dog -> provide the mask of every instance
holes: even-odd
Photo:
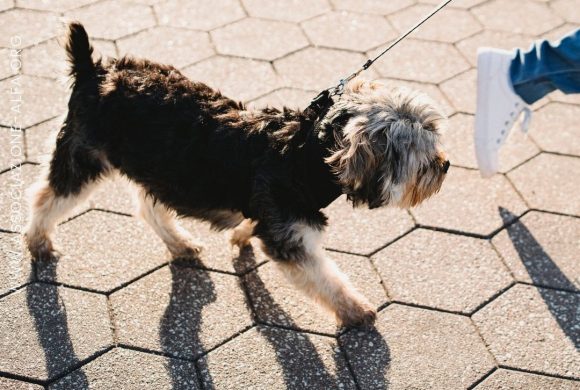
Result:
[[[328,257],[321,244],[327,218],[320,210],[344,193],[354,206],[367,206],[371,209],[386,206],[413,207],[440,190],[450,164],[439,140],[444,118],[435,106],[420,95],[390,90],[377,83],[356,79],[349,82],[341,96],[334,96],[330,105],[322,111],[272,108],[250,109],[202,83],[191,81],[173,67],[127,56],[118,59],[92,60],[93,50],[84,27],[75,22],[68,25],[65,47],[70,64],[71,92],[66,118],[59,131],[47,172],[36,185],[31,201],[31,214],[24,235],[33,259],[46,260],[59,258],[50,239],[57,225],[108,176],[119,173],[138,187],[139,214],[161,238],[174,258],[196,257],[201,249],[177,223],[177,217],[192,217],[209,222],[215,230],[234,229],[231,242],[243,247],[253,235],[260,240],[264,251],[275,262],[294,285],[335,314],[339,324],[347,327],[372,324],[376,316],[375,309]]]

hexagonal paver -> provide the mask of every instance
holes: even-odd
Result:
[[[14,7],[14,0],[0,0],[0,11],[4,11]]]
[[[580,155],[580,125],[579,127],[576,120],[580,115],[580,106],[576,106],[558,103],[552,103],[543,107],[536,112],[533,119],[530,130],[533,131],[533,138],[543,150],[560,153],[569,154]]]
[[[453,115],[455,113],[455,109],[451,105],[448,100],[441,91],[438,86],[431,84],[421,83],[410,81],[391,79],[381,79],[380,82],[391,88],[401,88],[415,92],[423,93],[427,95],[433,103],[441,109],[444,115],[449,116]]]
[[[468,38],[464,39],[456,44],[456,46],[470,62],[473,66],[477,66],[477,49],[481,47],[492,47],[507,50],[511,50],[515,48],[521,48],[525,49],[529,48],[535,38],[529,36],[508,32],[485,30],[477,34]]]
[[[0,171],[6,170],[23,162],[25,158],[25,150],[23,138],[23,133],[20,129],[8,128],[0,128]]]
[[[23,73],[35,76],[41,76],[51,78],[61,78],[68,74],[70,66],[66,59],[66,53],[64,48],[58,43],[57,39],[52,39],[29,48],[22,50]],[[91,43],[95,49],[93,57],[98,58],[103,56],[108,57],[116,57],[116,51],[115,44],[110,41],[91,39]]]
[[[214,88],[218,89],[227,96],[233,99],[246,101],[254,99],[275,89],[279,86],[280,81],[269,63],[265,62],[239,58],[232,58],[220,56],[216,56],[184,69],[184,74],[193,80],[203,82]]]
[[[443,43],[433,42],[428,42],[412,39],[406,39],[397,46],[396,55],[392,55],[383,57],[374,65],[379,73],[384,77],[423,82],[438,83],[447,79],[468,69],[469,65],[463,57],[452,45]]]
[[[516,285],[478,312],[472,317],[486,343],[500,365],[564,376],[577,377],[580,370],[580,361],[577,350],[580,344],[579,332],[580,320],[577,310],[580,305],[580,294],[576,294],[548,289],[536,288],[532,286]]]
[[[482,240],[420,229],[413,232],[373,256],[374,262],[391,297],[396,301],[432,307],[457,312],[470,313],[481,304],[512,282],[511,276],[489,243]]]
[[[155,25],[155,19],[152,11],[150,7],[126,1],[105,0],[92,5],[68,12],[64,15],[69,19],[78,20],[83,23],[90,37],[108,39],[117,39]]]
[[[55,147],[57,134],[62,125],[65,117],[61,115],[50,120],[43,122],[39,125],[33,126],[25,130],[24,135],[26,142],[26,157],[27,161],[38,163],[48,162]]]
[[[446,389],[466,388],[491,369],[494,365],[493,360],[470,321],[467,317],[430,311],[397,305],[391,305],[379,314],[375,331],[369,332],[353,330],[341,337],[341,342],[358,383],[362,389],[383,389],[388,388],[393,390],[414,388],[419,389],[435,388]]]
[[[165,2],[154,6],[160,24],[195,29],[206,30],[210,30],[227,24],[243,18],[245,14],[239,1],[235,0],[214,0],[210,1],[200,0],[181,0],[177,1]]]
[[[414,226],[414,222],[408,213],[402,210],[394,208],[385,208],[370,210],[364,207],[353,209],[352,204],[346,201],[345,197],[341,197],[334,202],[324,211],[329,218],[327,231],[324,243],[325,247],[346,252],[364,255],[368,255],[392,241],[409,230]]]
[[[330,6],[326,0],[312,0],[308,2],[308,6],[304,6],[304,3],[299,0],[280,0],[276,1],[262,0],[242,0],[244,7],[251,16],[284,21],[297,22],[314,17],[329,10]]]
[[[39,385],[33,384],[27,382],[23,382],[11,379],[0,377],[0,388],[7,390],[40,390],[45,388]]]
[[[458,111],[466,113],[475,114],[476,108],[476,95],[475,91],[477,90],[477,71],[473,69],[456,76],[451,79],[446,81],[440,85],[440,88]],[[474,93],[466,93],[466,91],[474,91]]]
[[[41,42],[55,36],[58,28],[58,15],[53,13],[19,9],[13,9],[0,14],[0,32],[2,37],[0,40],[0,47],[19,49]]]
[[[566,390],[573,390],[578,388],[578,383],[570,380],[563,379],[544,376],[534,374],[503,369],[499,369],[493,373],[475,388],[478,390],[488,390],[507,389],[514,390],[518,389],[537,390],[551,389]]]
[[[333,315],[325,310],[303,293],[297,290],[284,276],[282,272],[271,262],[244,276],[244,278],[253,307],[259,321],[263,323],[313,331],[321,333],[332,334],[336,333],[336,321]],[[354,286],[376,307],[386,302],[387,298],[378,276],[374,271],[368,258],[337,253],[327,252],[327,256],[335,260],[339,267],[351,280]]]
[[[131,350],[116,348],[79,369],[71,373],[48,387],[52,390],[65,389],[98,388],[136,390],[147,389],[184,388],[195,390],[200,388],[196,376],[194,363],[178,360]]]
[[[27,221],[28,217],[28,209],[26,203],[26,191],[30,186],[38,177],[41,171],[40,167],[28,164],[23,165],[6,172],[0,175],[0,229],[12,232],[21,232]]]
[[[83,360],[109,347],[113,343],[105,296],[44,284],[32,284],[0,300],[0,335],[0,348],[3,352],[0,356],[0,371],[41,380],[48,380],[79,364]]]
[[[31,272],[31,262],[22,243],[22,237],[18,234],[0,233],[0,257],[2,260],[0,263],[0,296],[23,285],[31,279],[33,279]]]
[[[565,94],[560,91],[554,91],[549,95],[549,99],[552,101],[564,103],[580,105],[580,94]]]
[[[448,8],[434,16],[420,28],[414,32],[414,38],[453,43],[477,33],[482,28],[478,21],[466,10]],[[426,15],[432,11],[434,7],[427,5],[416,5],[393,14],[389,16],[389,20],[397,30],[401,33],[406,31]]]
[[[471,233],[486,236],[503,226],[504,222],[498,212],[500,206],[510,210],[516,215],[520,215],[528,208],[511,186],[505,177],[497,175],[489,179],[481,179],[479,172],[455,167],[451,167],[440,193],[428,200],[418,207],[411,210],[420,225],[425,225]]]
[[[384,43],[396,38],[396,32],[383,17],[343,11],[336,11],[319,16],[301,24],[313,44],[320,46],[358,51],[367,51]]]
[[[261,20],[259,19],[248,18],[226,26],[211,32],[212,38],[216,46],[216,50],[222,54],[266,60],[270,61],[307,46],[308,42],[299,27],[293,23]]]
[[[0,48],[0,79],[4,79],[17,74],[21,70],[22,64],[21,56],[18,55],[18,52],[15,52],[8,48]]]
[[[88,207],[101,210],[105,210],[130,215],[136,215],[137,205],[135,194],[129,182],[123,178],[118,176],[113,176],[102,181],[102,183],[89,198]]]
[[[580,181],[570,178],[577,178],[580,174],[580,159],[577,158],[545,154],[541,154],[510,173],[509,177],[531,207],[544,210],[580,215],[580,203],[577,198],[580,191]]]
[[[0,81],[0,91],[6,96],[10,96],[9,100],[6,104],[7,110],[0,111],[0,124],[8,127],[13,126],[17,126],[23,129],[52,118],[65,111],[66,105],[65,101],[68,93],[67,88],[63,85],[53,80],[29,76],[14,76],[14,77]]]
[[[455,0],[448,4],[449,7],[451,7],[466,9],[470,8],[489,0]],[[437,5],[441,3],[437,0],[419,0],[419,3],[422,3],[436,5]]]
[[[560,17],[569,22],[580,23],[580,10],[576,1],[574,0],[556,0],[552,2],[551,1],[550,6]]]
[[[72,9],[88,5],[95,2],[99,0],[54,0],[50,1],[44,0],[18,0],[17,3],[18,7],[30,9],[45,10],[45,11],[62,12]]]
[[[122,39],[117,42],[121,55],[128,54],[177,67],[182,67],[209,57],[213,55],[214,51],[207,33],[168,27],[157,27]]]
[[[471,9],[473,13],[486,28],[493,30],[505,31],[515,33],[520,33],[532,35],[538,35],[546,32],[556,27],[563,22],[547,5],[537,1],[529,0],[511,1],[513,0],[494,0]],[[525,17],[521,17],[524,9]]]
[[[278,60],[273,64],[284,80],[285,84],[290,87],[311,90],[320,90],[336,85],[340,79],[350,74],[362,66],[365,62],[365,57],[356,53],[341,51],[332,49],[316,48],[308,48]],[[364,78],[371,79],[377,75],[372,68],[363,75]]]
[[[379,14],[386,15],[414,4],[414,0],[393,0],[389,1],[375,0],[359,0],[355,1],[351,0],[330,0],[336,9],[340,9],[358,12],[362,12],[372,14]]]
[[[447,130],[442,137],[444,146],[452,165],[457,166],[477,169],[478,167],[475,155],[474,136],[474,128],[475,120],[473,116],[459,113],[450,118],[448,122]],[[514,128],[500,150],[499,151],[499,172],[503,173],[508,171],[539,153],[539,150],[529,137],[522,133],[518,128]]]
[[[196,357],[220,344],[252,324],[249,310],[246,306],[244,293],[237,277],[188,267],[185,263],[177,263],[161,269],[146,277],[111,295],[111,302],[115,317],[118,338],[120,343],[161,352],[170,356],[185,358]]]
[[[299,333],[294,331],[259,326],[241,335],[225,345],[210,353],[197,363],[201,366],[202,381],[206,388],[251,389],[301,389],[305,388],[322,389],[356,389],[355,385],[349,373],[344,357],[338,347],[335,339],[326,337]]]
[[[60,225],[55,235],[55,244],[61,251],[63,255],[58,262],[38,263],[38,275],[41,280],[51,281],[55,280],[68,285],[83,287],[105,292],[115,289],[165,262],[169,259],[165,246],[152,230],[137,219],[99,211],[90,211],[64,224]]]
[[[518,280],[538,285],[571,290],[580,290],[580,262],[578,262],[577,255],[580,251],[580,219],[537,212],[531,212],[493,238],[492,242]],[[507,209],[504,213],[508,213]]]
[[[286,88],[282,88],[250,102],[250,107],[259,109],[267,106],[279,108],[286,107],[293,109],[302,109],[306,108],[318,93],[314,91],[306,91],[298,89]]]

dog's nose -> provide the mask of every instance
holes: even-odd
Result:
[[[448,160],[444,162],[443,169],[444,173],[447,173],[449,169],[450,165],[450,161]]]

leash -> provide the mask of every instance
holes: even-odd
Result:
[[[332,96],[341,96],[347,83],[358,75],[372,66],[376,61],[390,50],[442,9],[449,4],[453,0],[445,0],[432,11],[394,41],[383,51],[372,59],[368,59],[362,66],[362,67],[345,78],[341,79],[337,85],[324,90],[312,100],[308,108],[320,112],[326,108],[330,107],[333,103]]]

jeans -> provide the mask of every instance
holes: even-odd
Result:
[[[531,104],[553,91],[558,89],[567,94],[580,93],[580,29],[577,29],[556,42],[552,43],[546,40],[537,41],[525,52],[516,48],[510,68],[511,80],[515,91],[526,103]]]

